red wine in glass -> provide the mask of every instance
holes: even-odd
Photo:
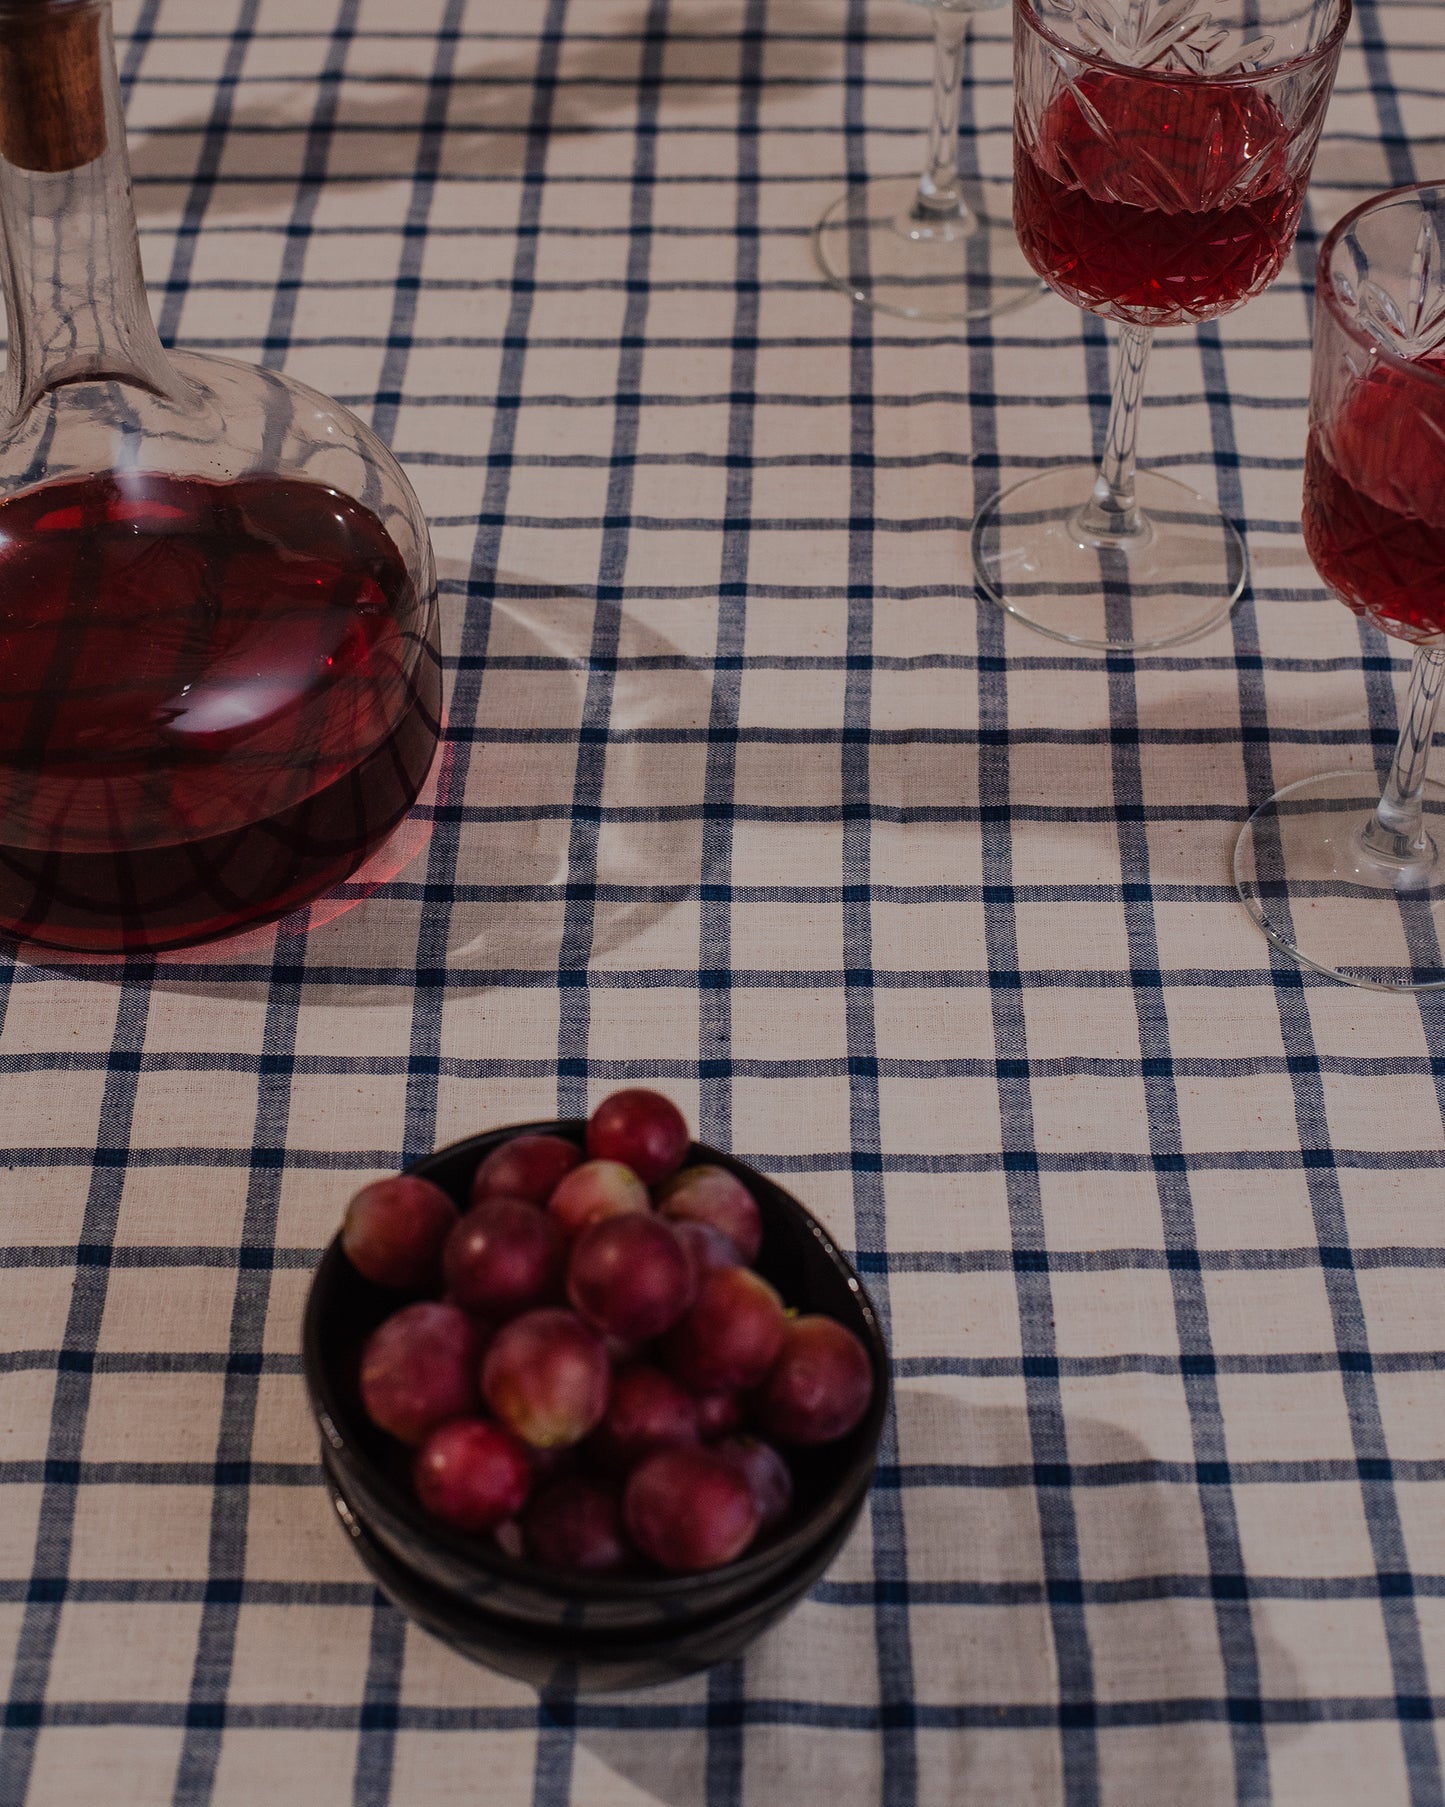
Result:
[[[1020,133],[1015,146],[1015,219],[1021,245],[1031,264],[1074,305],[1155,327],[1208,319],[1237,306],[1274,280],[1293,240],[1308,176],[1308,165],[1291,168],[1288,127],[1270,96],[1254,88],[1212,81],[1174,83],[1090,70],[1060,89],[1044,110],[1033,143]]]
[[[51,482],[0,504],[0,932],[45,945],[103,953],[179,947],[277,916],[350,873],[407,812],[429,768],[438,730],[440,672],[425,640],[427,609],[382,522],[359,502],[319,483],[276,475],[220,482],[139,472]]]
[[[1410,678],[1396,699],[1396,746],[1386,768],[1373,733],[1354,746],[1337,769],[1293,780],[1257,806],[1238,838],[1234,859],[1236,887],[1249,914],[1277,949],[1315,970],[1354,985],[1396,991],[1445,991],[1445,786],[1428,775],[1445,683],[1445,273],[1439,251],[1445,239],[1445,185],[1424,183],[1374,196],[1345,216],[1326,236],[1318,257],[1303,514],[1305,545],[1324,583],[1351,611],[1412,648]]]
[[[1413,404],[1408,375],[1381,365],[1349,390],[1337,415],[1313,420],[1306,453],[1303,523],[1307,549],[1321,578],[1347,606],[1389,634],[1418,644],[1445,639],[1445,404],[1438,422]],[[1419,367],[1445,379],[1445,354],[1418,360]]]

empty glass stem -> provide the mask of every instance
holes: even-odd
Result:
[[[1142,542],[1152,531],[1135,498],[1135,451],[1144,384],[1153,335],[1153,328],[1121,323],[1119,363],[1114,382],[1104,448],[1092,495],[1075,513],[1071,526],[1080,540],[1112,542],[1126,540]]]
[[[1423,794],[1436,720],[1445,683],[1445,650],[1418,646],[1414,656],[1401,727],[1389,775],[1379,805],[1359,835],[1360,849],[1376,861],[1401,868],[1405,883],[1412,868],[1427,874],[1435,865],[1436,849],[1424,826]]]
[[[965,12],[934,9],[935,63],[927,163],[920,179],[913,218],[926,222],[945,216],[952,219],[967,213],[956,168],[962,79],[971,16]]]

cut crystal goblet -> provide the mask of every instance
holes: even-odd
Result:
[[[1388,770],[1378,777],[1372,760],[1284,787],[1253,813],[1235,848],[1235,877],[1245,907],[1274,945],[1315,970],[1356,985],[1408,991],[1445,988],[1445,787],[1426,776],[1445,678],[1445,184],[1425,184],[1375,197],[1347,216],[1326,239],[1319,258],[1303,520],[1307,550],[1325,583],[1354,613],[1416,649]]]
[[[1226,617],[1245,585],[1246,555],[1242,537],[1214,505],[1171,476],[1135,469],[1135,448],[1147,361],[1155,328],[1207,321],[1238,307],[1274,281],[1292,245],[1350,10],[1350,0],[1225,0],[1206,11],[1175,0],[1015,0],[1015,221],[1023,253],[1053,289],[1077,306],[1120,323],[1120,354],[1099,466],[1054,463],[988,502],[973,524],[973,573],[984,594],[1016,618],[1056,638],[1089,648],[1137,650],[1168,645],[1200,634]]]

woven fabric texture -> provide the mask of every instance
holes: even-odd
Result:
[[[846,179],[917,166],[929,96],[928,15],[891,0],[129,0],[117,14],[145,265],[166,341],[283,368],[354,406],[400,454],[434,523],[451,715],[444,766],[382,880],[233,945],[128,965],[0,959],[0,1663],[4,1807],[784,1807],[1157,1807],[1441,1807],[1445,1642],[1445,1003],[1347,990],[1274,959],[1234,898],[1228,852],[1250,804],[1323,766],[1387,759],[1404,657],[1322,593],[1298,533],[1313,262],[1321,234],[1355,199],[1444,167],[1445,21],[1426,0],[1358,5],[1296,250],[1272,289],[1232,318],[1159,336],[1140,452],[1218,497],[1248,535],[1254,581],[1228,625],[1177,652],[1133,659],[1068,653],[977,603],[964,573],[975,497],[1101,441],[1109,392],[1106,330],[1053,296],[981,330],[916,327],[857,311],[816,279],[808,229]],[[890,1329],[898,1397],[868,1513],[826,1579],[741,1662],[632,1696],[538,1695],[456,1658],[383,1602],[351,1555],[327,1506],[299,1375],[299,1322],[310,1271],[356,1185],[445,1141],[505,1121],[578,1113],[622,1080],[660,1085],[715,1142],[789,1184],[854,1254]],[[1007,16],[981,17],[964,97],[963,155],[1002,177],[1009,161]]]

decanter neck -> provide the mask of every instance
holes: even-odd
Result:
[[[165,357],[149,309],[140,262],[120,94],[112,44],[109,0],[0,0],[0,269],[9,323],[8,362],[0,404],[12,427],[46,394],[66,384],[109,379],[180,399],[187,389]]]

